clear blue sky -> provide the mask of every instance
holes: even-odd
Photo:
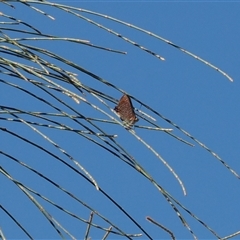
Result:
[[[157,53],[167,60],[162,61],[89,23],[53,8],[41,8],[57,19],[53,21],[17,3],[15,11],[1,4],[1,11],[8,15],[27,21],[46,33],[58,36],[85,39],[94,44],[127,52],[127,56],[91,48],[87,46],[60,42],[39,42],[40,46],[49,48],[112,83],[151,107],[181,127],[214,151],[240,175],[240,93],[240,75],[239,71],[240,55],[240,38],[239,3],[208,1],[201,2],[131,1],[90,1],[56,1],[60,4],[67,4],[105,14],[138,26],[169,40],[219,67],[233,78],[234,82],[229,82],[226,77],[202,63],[172,47],[148,35],[96,16],[84,15]],[[119,126],[112,126],[108,124],[103,128],[109,133],[118,135],[118,140],[158,182],[187,208],[207,224],[222,237],[240,230],[240,181],[213,156],[194,142],[195,147],[190,147],[161,132],[157,132],[136,128],[136,133],[152,146],[172,167],[183,181],[188,195],[184,196],[177,181],[165,166],[133,136]],[[150,216],[174,232],[177,239],[191,238],[190,233],[184,228],[176,214],[155,187],[139,174],[117,158],[79,136],[55,130],[39,128],[83,165],[99,183],[100,187],[118,202],[149,234],[154,239],[167,239],[170,235],[146,221],[145,217]],[[38,170],[70,191],[128,233],[141,233],[139,229],[110,203],[105,197],[83,179],[49,156],[1,131],[0,139],[2,151],[9,153]],[[35,238],[59,238],[56,232],[38,210],[14,184],[1,175],[1,204],[9,210]],[[88,219],[90,213],[81,205],[32,173],[1,155],[0,163],[13,177],[39,192],[58,204],[84,219]],[[24,94],[20,93],[1,83],[0,92],[1,105],[19,108],[31,111],[55,112],[54,110]],[[83,238],[86,225],[68,216],[52,206],[38,199],[51,214],[78,239]],[[1,121],[1,126],[9,129],[36,142],[68,161],[60,152],[27,127],[17,123]],[[2,210],[0,216],[1,228],[8,239],[26,238],[26,236]],[[82,83],[99,89],[117,99],[121,98],[121,93],[109,87],[100,84],[93,79],[77,70],[68,69],[75,72]],[[213,235],[181,209],[181,212],[198,238],[213,239]],[[88,110],[83,103],[79,105],[66,98],[69,104],[88,116],[107,117]],[[36,94],[42,92],[15,79],[7,79],[12,82],[26,87]],[[100,238],[105,234],[97,229],[89,233],[92,239]],[[170,124],[155,116],[161,127],[173,128]],[[175,134],[191,142],[191,140],[174,128]],[[94,217],[95,223],[102,224],[98,217]],[[144,121],[140,120],[137,125],[148,125]],[[141,107],[139,103],[132,102],[137,109]],[[114,234],[108,239],[118,239]],[[142,111],[150,112],[143,107]],[[85,98],[92,100],[87,94]],[[80,128],[72,123],[73,127]]]

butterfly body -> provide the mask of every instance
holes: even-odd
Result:
[[[118,105],[114,108],[115,112],[119,115],[120,119],[125,123],[129,125],[134,125],[138,120],[138,119],[135,114],[134,110],[130,97],[127,95],[125,93],[119,101]]]

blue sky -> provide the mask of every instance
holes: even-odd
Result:
[[[164,57],[164,62],[115,36],[71,15],[53,8],[39,7],[57,19],[54,21],[17,3],[15,11],[5,6],[1,6],[4,13],[26,21],[31,20],[31,24],[45,32],[56,36],[77,38],[88,40],[93,44],[128,52],[125,56],[73,43],[41,41],[34,43],[56,52],[106,80],[152,108],[181,127],[216,153],[240,175],[240,133],[240,82],[239,66],[240,58],[240,36],[239,3],[207,1],[203,2],[124,1],[56,1],[60,4],[67,4],[105,14],[148,30],[180,46],[206,60],[229,74],[234,79],[232,83],[217,71],[159,40],[130,28],[92,15],[82,14]],[[154,116],[160,126],[174,129],[173,133],[194,144],[192,148],[161,132],[149,131],[136,127],[135,132],[158,152],[172,167],[184,183],[188,196],[184,196],[179,184],[167,168],[144,146],[135,137],[119,126],[100,123],[106,132],[118,135],[117,141],[176,199],[208,225],[221,237],[226,236],[240,230],[239,204],[240,192],[240,181],[213,156],[164,120],[154,114],[133,100],[134,107]],[[145,220],[146,216],[150,216],[172,231],[178,239],[188,239],[193,237],[181,223],[177,215],[155,187],[148,181],[122,161],[76,134],[38,127],[40,131],[47,135],[83,165],[97,181],[100,187],[122,206],[148,233],[154,239],[168,239],[170,235]],[[52,157],[2,131],[0,136],[2,151],[10,154],[41,172],[88,204],[128,233],[141,233],[140,229],[135,225],[108,200],[89,183]],[[1,179],[2,190],[1,203],[31,234],[35,238],[60,238],[44,217],[19,189],[2,174]],[[5,157],[1,155],[1,166],[16,179],[50,199],[66,209],[85,219],[89,219],[89,210],[44,180]],[[57,112],[54,109],[7,85],[1,83],[0,94],[1,105],[22,109],[28,111]],[[69,159],[30,128],[19,123],[8,122],[2,120],[0,125],[21,135],[63,158],[73,166]],[[78,239],[84,236],[86,225],[67,215],[51,205],[36,197],[46,209],[67,229]],[[75,69],[67,68],[78,75],[78,79],[85,84],[99,90],[119,100],[122,94],[109,86],[101,84],[94,79]],[[27,237],[2,210],[1,215],[1,228],[8,239],[23,239]],[[199,239],[214,239],[213,235],[181,209],[182,214]],[[72,112],[35,87],[17,79],[12,79],[2,75],[3,79],[26,88],[33,93],[38,94],[72,114]],[[65,96],[58,95],[78,111],[87,116],[109,119],[81,102],[79,105]],[[83,97],[102,108],[114,117],[114,114],[86,93]],[[101,238],[105,232],[92,229],[89,235],[94,239]],[[70,120],[61,119],[64,123],[79,129],[80,127]],[[140,119],[137,125],[149,125],[144,120]],[[96,224],[104,224],[95,215],[94,220]],[[109,239],[119,239],[113,233]],[[116,106],[110,102],[112,109]],[[110,226],[104,222],[105,228]]]

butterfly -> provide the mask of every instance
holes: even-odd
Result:
[[[137,122],[139,120],[136,116],[134,110],[130,97],[128,95],[124,94],[119,101],[118,105],[114,108],[115,111],[123,122],[130,126]]]

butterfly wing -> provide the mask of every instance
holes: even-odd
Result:
[[[133,125],[136,121],[137,123],[138,119],[135,114],[131,100],[129,96],[125,94],[124,94],[120,100],[118,104],[115,108],[114,110],[117,112],[122,121],[126,122],[127,123]]]

